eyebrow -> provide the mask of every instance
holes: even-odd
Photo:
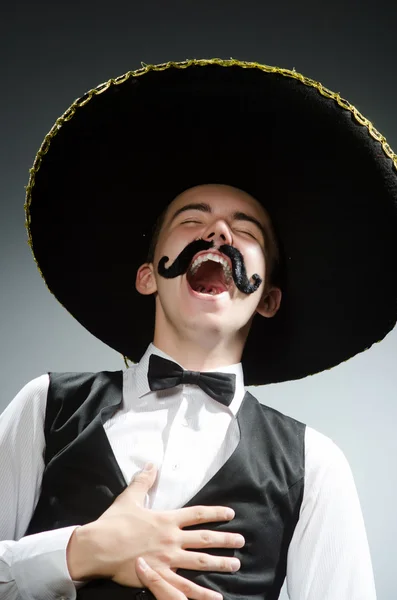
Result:
[[[259,220],[252,216],[240,211],[237,211],[232,214],[232,220],[244,221],[249,222],[255,224],[262,234],[264,241],[267,241],[268,234],[265,228]],[[206,203],[190,203],[178,209],[173,215],[170,220],[170,224],[174,221],[177,216],[186,211],[192,210],[196,210],[208,213],[213,213],[210,205]]]

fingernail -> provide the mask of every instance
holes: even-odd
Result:
[[[232,509],[228,509],[226,512],[226,514],[227,518],[231,519],[234,518],[235,514],[234,510]]]
[[[234,558],[232,559],[231,560],[231,567],[233,571],[237,571],[240,567],[240,563],[239,559]]]
[[[145,560],[141,557],[140,557],[137,559],[138,565],[144,571],[148,569],[148,565]]]
[[[152,465],[154,464],[150,462],[145,464],[144,469],[146,471],[151,471],[154,465]]]

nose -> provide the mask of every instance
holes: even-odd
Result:
[[[218,219],[207,226],[202,239],[213,241],[217,247],[224,244],[232,245],[233,240],[232,233],[229,226],[224,219]]]

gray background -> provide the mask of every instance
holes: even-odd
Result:
[[[140,66],[140,62],[153,63],[190,58],[232,57],[295,69],[337,91],[358,107],[385,135],[393,148],[397,150],[397,129],[394,117],[397,95],[395,73],[397,18],[396,2],[333,2],[328,6],[319,2],[222,2],[147,2],[143,5],[115,0],[107,3],[97,2],[16,3],[2,11],[0,18],[1,93],[0,270],[0,370],[2,385],[0,409],[4,408],[22,386],[30,379],[50,370],[94,370],[123,368],[122,358],[85,331],[51,296],[37,272],[26,241],[23,206],[29,168],[41,141],[56,119],[74,99],[104,80]],[[397,329],[365,353],[330,371],[295,382],[251,389],[261,401],[301,420],[332,438],[344,451],[353,470],[363,509],[371,549],[379,600],[396,599],[394,578],[397,523],[394,498],[397,487],[395,464],[397,442],[395,437],[397,374]],[[369,285],[362,290],[362,299],[371,311],[379,310],[377,294]]]

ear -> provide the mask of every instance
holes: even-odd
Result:
[[[277,312],[280,306],[281,302],[282,294],[281,290],[277,287],[271,287],[266,293],[258,305],[256,309],[257,313],[264,317],[269,318],[273,317]]]
[[[136,278],[135,285],[136,289],[140,294],[145,295],[149,295],[155,293],[157,290],[157,285],[156,280],[154,274],[154,268],[152,263],[145,263],[138,268]]]

